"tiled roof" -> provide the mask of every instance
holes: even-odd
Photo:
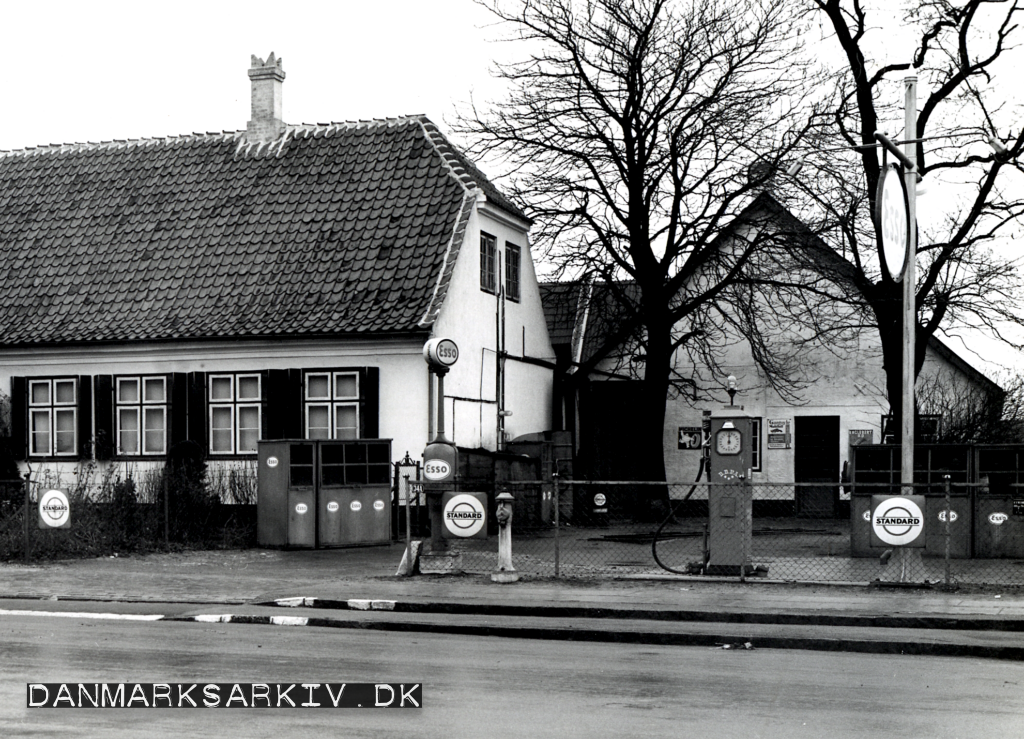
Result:
[[[0,154],[0,345],[23,345],[70,342],[330,335],[423,331],[433,322],[443,300],[476,196],[481,190],[499,207],[521,216],[446,140],[430,121],[420,116],[379,121],[290,127],[283,137],[269,144],[251,145],[241,132],[198,134],[173,138],[54,146]]]

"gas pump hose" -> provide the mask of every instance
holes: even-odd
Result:
[[[656,531],[652,543],[652,554],[655,561],[662,569],[674,574],[693,574],[688,570],[678,570],[668,566],[659,557],[657,551],[657,545],[663,530],[670,521],[674,520],[676,511],[678,507],[689,499],[695,491],[704,473],[707,459],[703,454],[700,460],[698,473],[693,484],[684,497],[676,502],[672,507],[668,515]],[[705,560],[706,558],[706,535],[705,537]]]

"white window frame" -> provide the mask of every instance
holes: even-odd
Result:
[[[79,394],[77,377],[55,377],[53,378],[31,378],[27,380],[29,427],[29,457],[76,457],[78,453],[78,402]],[[55,422],[57,415],[70,413],[72,418],[72,442],[70,451],[57,451],[57,431]],[[46,449],[39,449],[36,444],[37,434],[35,423],[35,418],[46,418]],[[73,390],[73,399],[69,401],[58,401],[56,392],[58,383],[71,383]],[[47,385],[47,400],[42,402],[34,402],[33,387]]]
[[[504,271],[505,287],[505,295],[508,300],[518,303],[521,299],[522,279],[521,261],[522,259],[522,249],[519,245],[507,242],[505,244],[505,267]],[[510,259],[510,252],[515,254],[515,259]]]
[[[256,455],[259,447],[249,450],[242,450],[242,430],[241,421],[243,412],[252,409],[256,410],[256,441],[260,440],[262,433],[262,377],[260,373],[221,373],[209,375],[207,396],[208,400],[208,424],[209,438],[208,445],[210,454],[222,456],[233,455]],[[229,408],[230,449],[214,449],[214,421],[215,411]],[[255,379],[257,383],[257,394],[253,397],[239,397],[239,389],[243,380]],[[215,381],[228,379],[230,398],[213,398],[213,392]]]
[[[168,383],[166,375],[137,375],[115,377],[115,429],[117,454],[121,456],[161,456],[167,454],[168,426]],[[133,411],[136,419],[137,447],[133,450],[126,450],[122,445],[122,428],[121,424],[123,411]],[[145,426],[148,412],[162,411],[163,419],[159,432],[162,440],[159,450],[149,451],[148,437],[152,431]],[[159,381],[163,390],[161,400],[146,400],[146,383]],[[130,383],[137,383],[138,397],[137,401],[122,400],[121,387]]]
[[[498,241],[496,237],[488,233],[480,231],[480,286],[481,290],[490,294],[496,294],[499,288],[501,277],[498,273]]]
[[[760,417],[751,418],[751,467],[752,471],[762,471],[763,467],[763,448],[761,435],[763,423]]]
[[[359,400],[360,392],[360,381],[359,372],[350,370],[340,371],[309,371],[304,374],[304,431],[306,439],[325,438],[334,440],[359,438],[360,420]],[[328,416],[327,437],[311,437],[310,420],[310,411],[317,408],[327,409]],[[339,436],[337,421],[338,411],[343,408],[352,408],[355,412],[354,436]],[[328,378],[328,395],[313,395],[310,391],[310,381],[314,378]],[[345,377],[349,377],[355,380],[355,395],[342,395],[338,390],[338,380]]]

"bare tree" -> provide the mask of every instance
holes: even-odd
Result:
[[[498,75],[510,84],[509,98],[482,111],[473,106],[456,128],[472,142],[471,152],[505,167],[511,190],[537,220],[537,242],[562,276],[592,275],[606,286],[623,316],[593,355],[595,363],[616,347],[634,340],[643,359],[642,397],[644,473],[651,480],[664,480],[663,435],[666,396],[675,378],[691,393],[708,390],[698,377],[673,377],[674,355],[683,352],[713,380],[722,354],[722,339],[731,327],[749,335],[765,377],[782,388],[789,367],[785,353],[770,350],[743,287],[750,284],[756,255],[777,237],[759,221],[765,213],[748,207],[800,138],[792,123],[806,99],[795,93],[807,83],[807,67],[800,64],[796,31],[785,0],[578,0],[495,0],[487,5],[532,52],[526,60],[498,67]]]
[[[998,390],[988,389],[950,373],[940,373],[920,380],[917,389],[918,406],[921,414],[941,417],[937,442],[966,444],[981,443],[1024,443],[1024,378],[1017,376],[1006,379]]]
[[[926,180],[944,181],[955,194],[940,222],[920,223],[918,251],[917,316],[915,377],[920,373],[930,335],[983,328],[1013,344],[1007,325],[1024,326],[1019,297],[1022,284],[1016,255],[1000,251],[997,244],[1019,231],[1024,205],[1021,155],[1024,150],[1024,126],[1012,90],[1019,88],[1012,65],[1024,60],[1012,47],[1021,11],[1019,1],[969,0],[915,0],[907,7],[901,27],[879,28],[878,9],[871,10],[864,0],[808,0],[812,16],[825,21],[829,32],[826,42],[839,52],[832,89],[837,90],[828,124],[806,142],[815,146],[805,153],[813,168],[802,172],[805,200],[813,205],[800,214],[853,265],[843,278],[852,284],[870,310],[871,324],[880,336],[890,404],[897,428],[901,428],[902,330],[901,287],[881,267],[876,224],[872,217],[882,164],[874,133],[885,132],[895,139],[916,139],[919,170]],[[916,131],[883,130],[887,122],[902,121],[902,78],[917,75],[920,93]],[[911,59],[885,59],[891,40],[909,37],[917,42]]]

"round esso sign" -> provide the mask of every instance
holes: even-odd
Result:
[[[266,463],[269,468],[276,468],[279,463],[279,459],[275,456],[271,456],[267,458]]]
[[[61,490],[49,490],[42,495],[39,501],[39,511],[40,519],[46,526],[54,528],[65,526],[69,522],[70,514],[70,508],[67,496]]]
[[[444,523],[449,532],[460,537],[471,537],[478,533],[486,523],[484,508],[482,504],[475,496],[466,494],[458,494],[451,497],[444,506],[443,517]]]
[[[879,539],[887,544],[898,546],[909,544],[917,539],[923,531],[924,519],[921,509],[916,503],[904,497],[895,497],[886,499],[876,507],[872,519],[872,527]]]
[[[989,522],[997,526],[1002,524],[1009,519],[1008,518],[1007,514],[1000,512],[994,512],[988,516]]]
[[[435,368],[447,369],[456,363],[459,356],[459,351],[457,345],[451,339],[443,338],[435,338],[426,342],[423,351],[424,357],[428,364]]]
[[[425,461],[424,466],[424,475],[428,480],[435,481],[446,480],[451,474],[451,466],[447,461],[439,459],[430,459]]]
[[[894,281],[901,282],[907,261],[910,238],[909,211],[906,187],[901,168],[897,165],[890,165],[883,172],[880,178],[878,193],[876,199],[876,216],[878,224],[883,257],[887,270]]]
[[[295,510],[297,514],[302,515],[306,513],[309,507],[304,503],[299,503],[295,506]]]
[[[337,512],[340,507],[338,501],[330,501],[327,505],[327,510],[332,513]]]

